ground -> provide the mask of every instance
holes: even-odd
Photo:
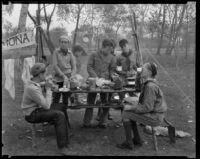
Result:
[[[118,149],[115,145],[122,142],[125,139],[123,127],[116,128],[116,123],[121,120],[120,111],[111,109],[110,112],[114,119],[113,121],[109,121],[109,127],[106,129],[85,129],[81,128],[82,121],[84,113],[84,109],[76,110],[69,110],[69,116],[72,127],[72,131],[74,135],[70,138],[71,143],[70,144],[69,155],[78,155],[83,156],[87,155],[96,156],[102,155],[111,156],[181,156],[196,157],[196,137],[195,130],[196,132],[195,123],[196,122],[195,115],[195,75],[194,56],[188,57],[188,59],[184,59],[184,57],[180,57],[178,67],[175,67],[175,58],[165,55],[159,56],[153,55],[162,65],[178,85],[184,92],[184,93],[179,90],[164,71],[159,66],[158,78],[161,88],[163,91],[167,101],[168,105],[167,119],[173,123],[177,130],[182,130],[190,133],[193,137],[183,138],[177,138],[175,145],[169,144],[169,137],[157,137],[159,151],[155,153],[153,146],[151,135],[144,133],[140,127],[140,130],[142,135],[147,144],[140,148],[136,148],[132,151]],[[46,155],[51,156],[53,155],[58,156],[60,155],[56,148],[56,144],[54,127],[50,125],[45,127],[44,132],[45,136],[44,137],[40,131],[37,132],[37,149],[31,149],[31,140],[27,139],[31,135],[30,126],[24,119],[20,106],[22,95],[23,94],[21,81],[15,79],[16,93],[15,101],[12,99],[4,88],[3,81],[2,84],[2,141],[3,145],[2,150],[2,155],[16,156],[37,155],[42,156]],[[82,69],[86,70],[87,55],[83,59],[84,63]],[[95,108],[94,116],[95,118],[97,110]],[[187,96],[192,102],[186,100]],[[153,60],[150,56],[147,60]],[[83,71],[82,71],[85,77],[87,74]],[[40,124],[36,128],[41,129]],[[188,122],[190,120],[193,122]]]

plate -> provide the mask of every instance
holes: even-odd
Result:
[[[135,81],[130,81],[129,80],[128,85],[135,85]]]
[[[60,88],[59,91],[62,92],[68,92],[69,90],[69,88]]]

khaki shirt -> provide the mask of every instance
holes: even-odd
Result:
[[[70,74],[75,74],[76,72],[76,64],[74,55],[70,52],[68,52],[65,56],[60,49],[59,47],[58,49],[56,49],[53,55],[53,65],[55,70],[55,74],[54,77],[55,81],[60,82],[62,82],[64,80],[62,76],[64,74],[69,77],[72,75]]]
[[[167,111],[167,105],[162,91],[159,87],[155,81],[155,80],[151,79],[153,80],[148,80],[144,85],[141,92],[139,99],[138,105],[135,111],[137,113],[163,113]]]
[[[109,54],[111,55],[104,56],[101,50],[96,53],[91,54],[88,60],[87,70],[88,72],[89,77],[95,77],[107,79],[110,79],[110,76],[113,71],[114,73],[114,71],[116,67],[115,63],[115,59],[113,55]]]
[[[136,55],[131,49],[129,52],[129,55],[126,56],[124,53],[121,53],[121,54],[117,56],[117,61],[116,59],[117,66],[122,66],[122,71],[126,73],[126,72],[132,70],[130,69],[135,69],[136,71],[136,66],[138,67],[137,61],[136,59]]]

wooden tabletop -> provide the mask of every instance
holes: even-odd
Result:
[[[128,92],[135,92],[137,91],[133,88],[124,88],[119,90],[109,89],[99,88],[97,88],[93,90],[84,90],[80,89],[74,90],[70,90],[65,92],[61,91],[52,91],[55,92],[70,93],[113,93]]]

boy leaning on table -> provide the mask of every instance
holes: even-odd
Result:
[[[113,49],[113,45],[112,41],[108,39],[104,39],[102,43],[102,48],[97,51],[97,52],[90,55],[87,66],[88,76],[94,78],[103,78],[107,80],[110,79],[111,75],[114,71],[116,67],[113,55],[111,55],[111,53]],[[93,113],[93,109],[91,105],[91,108],[87,108],[85,111],[83,122],[83,128],[87,128],[96,127],[96,126],[92,124]],[[109,108],[103,108],[103,112],[101,113],[99,122],[98,127],[101,128],[106,128],[107,126],[107,120],[108,116]],[[95,102],[96,97],[97,93],[88,93],[87,100],[88,104],[94,104]],[[101,102],[105,104],[107,101],[107,93],[100,93]]]

